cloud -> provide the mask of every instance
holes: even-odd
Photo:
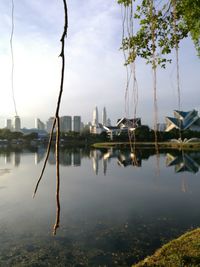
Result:
[[[122,53],[119,49],[121,42],[121,12],[120,7],[115,0],[108,1],[102,0],[68,0],[68,6],[69,22],[68,37],[66,41],[66,69],[64,89],[61,111],[61,115],[81,115],[84,122],[91,120],[94,106],[98,105],[101,110],[105,105],[109,116],[114,122],[118,118],[125,115],[125,98],[126,76]],[[60,82],[60,76],[61,62],[58,56],[60,52],[60,38],[63,28],[63,8],[62,1],[44,0],[23,0],[15,2],[15,27],[13,43],[15,63],[15,69],[14,84],[16,100],[20,116],[25,117],[39,117],[45,120],[54,113]],[[10,74],[11,76],[11,59],[9,42],[11,29],[11,4],[1,0],[0,5],[1,14],[0,19],[0,34],[1,38],[0,47],[0,70],[2,74],[0,80],[0,85],[3,90],[1,94],[0,105],[0,114],[6,116],[13,116],[14,112],[12,100]],[[199,62],[196,57],[192,43],[188,40],[182,43],[180,54],[181,86],[183,108],[187,110],[198,106],[199,92]],[[158,98],[160,114],[160,120],[163,120],[165,115],[169,115],[177,105],[177,99],[175,65],[170,65],[166,71],[157,71]],[[137,61],[136,70],[139,88],[139,97],[138,116],[141,116],[144,123],[151,123],[153,115],[152,69],[141,60]]]

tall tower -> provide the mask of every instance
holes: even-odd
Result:
[[[74,132],[80,132],[81,128],[81,117],[79,116],[74,116],[73,119],[73,125],[74,127],[73,128]]]
[[[107,125],[107,118],[106,109],[104,106],[102,113],[102,123],[104,126]]]
[[[12,120],[11,119],[7,119],[6,122],[6,129],[9,129],[11,132],[12,128]]]
[[[70,116],[62,116],[60,119],[60,126],[61,132],[67,132],[72,131],[72,117]]]
[[[13,130],[16,132],[20,132],[21,126],[21,121],[19,116],[15,116],[14,118],[13,125]]]
[[[99,122],[98,119],[98,110],[97,105],[93,111],[93,117],[92,124],[93,126],[97,126]]]
[[[35,121],[35,128],[39,130],[45,130],[45,125],[40,119],[36,118]]]

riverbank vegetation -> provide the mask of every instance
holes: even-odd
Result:
[[[180,237],[168,243],[154,253],[152,256],[148,257],[142,261],[137,264],[136,264],[131,267],[140,267],[144,266],[148,267],[152,266],[167,267],[171,266],[175,267],[184,266],[200,266],[200,228],[199,228],[192,231],[188,232]]]

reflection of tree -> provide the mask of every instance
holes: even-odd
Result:
[[[176,154],[174,153],[167,153],[166,158],[166,165],[169,166],[175,166],[175,172],[183,172],[187,171],[189,172],[196,173],[199,171],[200,161],[200,152],[196,152],[188,153],[183,152],[183,153]]]

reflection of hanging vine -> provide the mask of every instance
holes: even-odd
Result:
[[[60,122],[59,113],[61,101],[63,90],[64,81],[65,63],[65,37],[67,37],[68,21],[68,16],[67,5],[66,0],[63,0],[64,10],[65,19],[64,22],[64,28],[62,36],[60,42],[61,40],[61,51],[60,56],[62,60],[61,78],[60,85],[60,89],[58,97],[57,105],[56,109],[55,116],[50,135],[47,151],[46,156],[41,173],[36,185],[33,197],[36,193],[40,182],[43,176],[44,170],[45,170],[52,142],[53,134],[56,125],[56,143],[55,147],[56,159],[56,204],[57,208],[56,213],[56,218],[55,223],[53,229],[53,234],[55,235],[58,228],[59,228],[60,216],[60,200],[59,196],[60,190],[60,166],[59,161],[60,163],[59,154],[60,130]]]
[[[13,46],[13,42],[14,26],[14,0],[11,1],[12,5],[11,16],[12,24],[10,40],[11,57],[12,61],[11,74],[11,81],[12,95],[14,107],[16,117],[17,115],[17,110],[15,97],[14,90],[14,57]]]
[[[125,111],[126,117],[130,117],[130,111],[132,111],[129,106],[132,102],[132,100],[134,105],[133,112],[133,124],[128,126],[128,132],[129,142],[131,150],[131,152],[135,154],[136,139],[134,130],[129,129],[129,127],[135,128],[137,111],[138,99],[138,86],[136,76],[136,72],[135,61],[134,61],[129,64],[125,64],[126,70],[126,79],[125,100]],[[131,0],[130,2],[130,6],[126,6],[122,7],[121,11],[122,15],[122,43],[125,38],[125,34],[127,34],[128,38],[130,39],[133,34],[133,1]],[[123,53],[125,62],[127,62],[130,53],[132,53],[132,48],[129,47],[127,53],[123,48]],[[130,86],[132,88],[132,92],[130,95],[129,89],[130,91]],[[137,162],[135,162],[135,165],[137,165]],[[130,97],[131,94],[131,99]],[[133,138],[133,143],[132,141]]]
[[[149,5],[149,13],[151,20],[151,24],[150,29],[151,27],[152,48],[152,62],[153,80],[153,92],[154,110],[154,128],[155,142],[155,146],[157,157],[157,159],[159,154],[158,147],[158,138],[157,134],[158,128],[157,130],[158,119],[158,115],[157,96],[157,67],[156,48],[156,23],[155,18],[156,20],[154,4],[154,0],[150,0]]]
[[[176,0],[172,0],[173,14],[173,20],[174,38],[175,44],[176,62],[176,82],[177,86],[178,102],[178,109],[180,112],[181,108],[181,101],[180,84],[180,77],[179,72],[180,74],[179,67],[179,49],[177,37],[177,13],[176,4]],[[182,129],[181,121],[180,119],[179,122],[179,137],[182,141],[181,127]]]

